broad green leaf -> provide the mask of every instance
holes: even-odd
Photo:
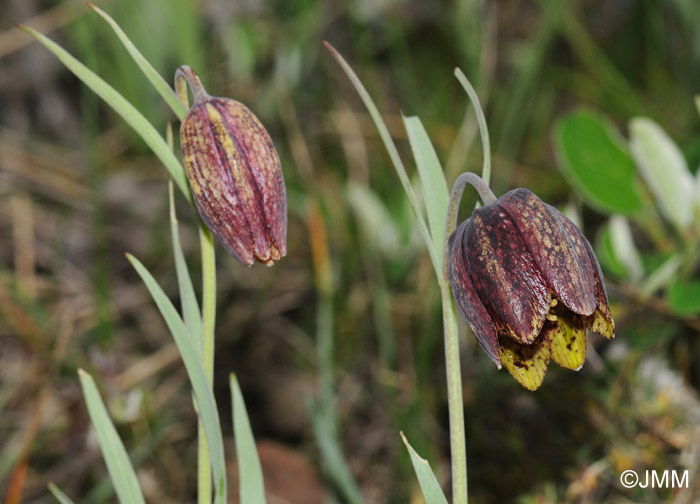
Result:
[[[688,280],[684,280],[677,278],[672,281],[667,290],[666,296],[669,304],[674,313],[681,315],[695,315],[700,314],[700,278],[696,278]]]
[[[661,214],[681,232],[685,231],[692,223],[694,207],[694,181],[687,167],[686,161],[680,150],[662,128],[648,118],[639,117],[630,120],[630,148],[642,176],[656,199]]]
[[[197,349],[201,348],[202,324],[201,313],[184,255],[181,245],[179,235],[178,223],[175,211],[173,188],[172,182],[169,184],[170,220],[172,244],[174,254],[178,284],[181,300],[181,305],[184,321],[189,333],[193,339],[193,343]]]
[[[96,431],[101,450],[104,458],[119,501],[123,504],[145,504],[144,498],[140,488],[139,483],[126,451],[111,420],[92,377],[80,368],[78,372],[84,396],[92,423]]]
[[[175,157],[165,141],[149,121],[118,92],[93,72],[57,44],[42,34],[28,27],[22,26],[20,27],[34,37],[57,57],[63,64],[94,92],[101,98],[133,128],[161,161],[169,172],[172,178],[189,201],[192,201],[188,183],[182,166]]]
[[[232,397],[233,419],[233,425],[239,473],[239,491],[241,504],[265,504],[266,502],[262,470],[256,446],[244,401],[238,382],[234,374],[230,374],[230,385]]]
[[[172,303],[152,276],[139,260],[127,253],[128,259],[144,282],[161,313],[177,345],[186,368],[194,393],[199,415],[204,426],[211,459],[215,488],[216,486],[215,502],[224,504],[227,497],[225,463],[223,448],[223,442],[217,408],[212,392],[207,383],[205,372],[200,361],[199,354],[187,329]]]
[[[408,199],[414,212],[420,233],[427,248],[438,278],[442,278],[442,272],[436,250],[433,245],[429,230],[423,216],[422,209],[416,196],[407,173],[395,145],[378,109],[363,84],[350,66],[340,54],[328,42],[323,43],[339,64],[349,79],[370,114],[393,164]]]
[[[442,269],[444,237],[449,200],[449,192],[442,167],[430,139],[419,118],[402,116],[404,124],[420,177],[430,230],[437,256]]]
[[[51,492],[56,499],[62,504],[74,504],[74,502],[69,498],[53,483],[49,481],[48,487]]]
[[[618,215],[613,215],[609,222],[609,235],[611,242],[613,252],[618,262],[623,265],[627,273],[626,277],[634,283],[637,283],[642,277],[644,272],[640,255],[635,245],[629,223],[625,217]]]
[[[554,145],[561,170],[569,182],[586,202],[601,212],[630,214],[640,209],[642,205],[634,162],[613,126],[608,120],[588,110],[581,109],[567,115],[556,126],[554,136]]]
[[[447,500],[427,460],[420,457],[408,442],[405,436],[401,432],[401,437],[409,452],[414,469],[419,481],[422,493],[425,500],[426,504],[447,504]]]
[[[173,111],[180,121],[182,120],[188,112],[173,90],[134,45],[113,18],[96,6],[90,3],[86,4],[108,23],[120,40],[133,59],[156,90]]]

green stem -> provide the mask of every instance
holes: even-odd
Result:
[[[209,386],[213,388],[214,354],[214,335],[216,308],[216,281],[215,248],[212,234],[206,226],[200,222],[200,237],[202,260],[203,286],[202,305],[202,338],[201,359]],[[198,434],[198,504],[211,504],[212,486],[211,465],[209,451],[203,425],[200,419]]]
[[[443,268],[442,277],[439,282],[442,300],[448,400],[452,470],[453,504],[468,504],[466,447],[462,392],[461,371],[459,353],[459,343],[457,319],[451,295],[449,280],[449,238],[456,226],[460,201],[466,184],[470,184],[476,188],[485,206],[495,202],[496,198],[484,181],[477,175],[473,173],[463,173],[458,177],[451,191],[446,221]]]
[[[202,320],[201,359],[209,387],[213,390],[214,355],[216,303],[216,278],[215,245],[211,232],[200,219],[200,240],[203,282],[202,287]],[[212,504],[212,471],[210,455],[203,423],[200,418],[198,426],[198,504]],[[183,65],[177,69],[174,79],[175,92],[185,108],[189,108],[187,85],[189,85],[194,97],[194,102],[197,103],[209,96],[204,89],[198,76],[189,66]]]
[[[467,464],[465,426],[464,419],[462,387],[457,320],[451,295],[449,284],[443,280],[440,285],[443,310],[444,338],[446,365],[448,402],[452,474],[452,497],[453,504],[468,504],[467,481]]]
[[[443,311],[444,337],[447,383],[452,473],[453,504],[468,504],[466,443],[461,371],[459,351],[459,339],[457,319],[449,282],[449,238],[456,226],[459,206],[464,189],[467,183],[475,187],[484,205],[495,203],[496,198],[488,186],[491,170],[490,140],[484,114],[474,89],[460,69],[455,69],[455,75],[467,93],[474,107],[482,139],[483,157],[482,178],[473,173],[464,173],[459,176],[452,188],[446,219],[443,253],[443,267],[442,274],[439,278]]]

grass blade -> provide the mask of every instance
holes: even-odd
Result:
[[[419,203],[397,149],[385,124],[375,104],[366,89],[350,66],[331,44],[324,41],[326,47],[339,64],[348,77],[370,114],[391,159],[398,176],[415,214],[419,230],[427,248],[438,278],[442,275],[439,260]]]
[[[48,485],[49,489],[55,498],[62,504],[74,504],[74,502],[69,498],[54,484],[51,481]]]
[[[481,177],[488,187],[490,185],[491,171],[491,160],[490,139],[485,116],[476,92],[471,84],[462,71],[456,67],[454,74],[467,94],[472,104],[476,116],[482,142],[483,161]]]
[[[233,425],[238,464],[240,504],[265,504],[266,502],[262,469],[244,401],[238,382],[234,374],[230,374],[230,385],[232,397]]]
[[[418,478],[422,493],[425,500],[426,504],[447,504],[447,500],[427,460],[420,457],[408,442],[402,432],[401,437],[409,452],[414,469]]]
[[[165,141],[153,126],[138,110],[113,88],[60,46],[42,34],[31,28],[19,25],[19,27],[34,37],[57,57],[65,66],[102,99],[134,129],[165,166],[176,183],[188,200],[192,201],[188,183],[182,166],[175,157]]]
[[[402,116],[405,128],[407,132],[409,141],[417,166],[423,189],[423,198],[425,203],[430,230],[437,257],[440,262],[440,270],[442,267],[445,226],[445,218],[447,214],[449,203],[449,193],[443,170],[433,145],[422,123],[418,117],[408,117]]]
[[[223,442],[218,414],[213,394],[209,388],[204,370],[199,359],[199,353],[195,347],[186,327],[172,303],[152,276],[139,260],[127,253],[128,259],[134,267],[144,282],[165,320],[168,327],[176,342],[186,368],[192,386],[200,417],[206,433],[216,490],[215,502],[224,504],[227,497],[225,463],[223,448]]]
[[[175,211],[173,186],[171,181],[169,185],[170,219],[172,244],[174,255],[179,290],[184,321],[190,335],[193,339],[193,343],[197,349],[201,348],[202,326],[202,321],[200,309],[181,245],[179,235],[178,223]]]
[[[123,504],[145,504],[144,498],[139,485],[137,478],[126,451],[110,418],[93,380],[89,374],[80,369],[78,373],[91,420],[96,431],[102,453],[119,500]]]
[[[133,59],[156,90],[181,121],[187,113],[187,109],[178,98],[174,91],[146,59],[130,40],[114,19],[105,12],[93,4],[89,3],[87,5],[108,23],[120,40]]]

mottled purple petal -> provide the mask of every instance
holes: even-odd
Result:
[[[508,332],[518,343],[531,344],[540,333],[550,306],[551,294],[541,273],[515,225],[503,209],[494,204],[475,210],[472,219],[472,230],[466,237],[465,243],[468,259],[468,267],[475,290],[496,323],[499,331]]]
[[[186,172],[199,213],[216,238],[231,255],[245,264],[252,265],[256,260],[269,265],[286,254],[286,195],[278,155],[266,130],[248,108],[234,100],[210,97],[194,104],[181,126],[181,144]]]
[[[548,285],[553,291],[558,299],[573,312],[584,315],[590,315],[596,310],[595,288],[593,267],[586,249],[587,240],[577,227],[555,208],[541,201],[535,194],[524,188],[517,188],[503,195],[497,202],[508,214],[521,234],[529,250],[544,276]]]
[[[493,321],[478,296],[471,281],[464,246],[464,236],[469,232],[471,224],[471,218],[461,224],[449,238],[449,279],[457,307],[462,317],[469,326],[481,347],[495,364],[500,368],[501,363],[497,336]]]

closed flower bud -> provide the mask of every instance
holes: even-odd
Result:
[[[449,274],[452,291],[460,313],[491,360],[499,366],[503,365],[526,388],[536,390],[541,384],[551,359],[569,369],[579,370],[585,360],[587,328],[609,339],[614,337],[615,326],[610,311],[599,263],[588,241],[575,225],[555,208],[543,202],[527,189],[519,188],[506,193],[494,202],[475,210],[471,217],[459,225],[449,240]]]
[[[244,105],[232,99],[212,97],[207,94],[196,74],[188,67],[182,66],[176,74],[176,86],[179,78],[185,77],[194,94],[194,103],[181,125],[180,134],[182,153],[187,175],[196,206],[202,219],[216,238],[233,257],[250,267],[256,261],[269,265],[286,255],[287,206],[285,188],[279,157],[268,133],[256,116]]]

